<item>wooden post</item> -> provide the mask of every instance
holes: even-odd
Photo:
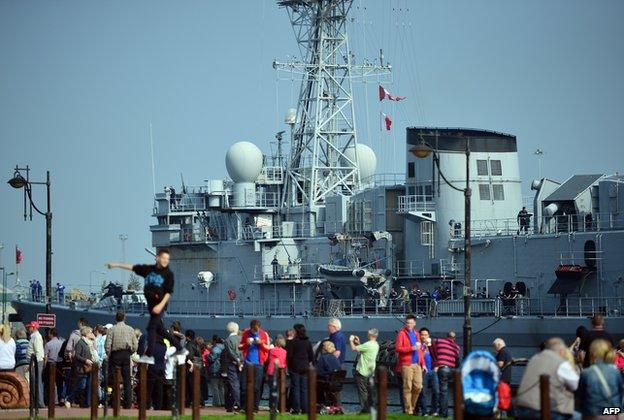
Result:
[[[549,383],[549,376],[544,374],[545,375],[540,375],[540,402],[541,420],[551,420],[551,411]]]
[[[138,403],[139,411],[138,416],[139,420],[146,420],[147,400],[147,364],[143,363],[139,363],[139,388]]]
[[[98,391],[99,385],[99,369],[97,365],[93,365],[90,378],[91,384],[90,389],[91,393],[90,398],[90,416],[91,420],[96,420],[98,417],[99,393]]]
[[[199,365],[195,365],[193,369],[193,399],[192,420],[200,420],[200,389],[201,385],[200,378],[200,371],[201,369]]]
[[[279,409],[280,413],[286,413],[286,403],[287,399],[286,384],[286,368],[281,368],[278,370],[279,374]]]
[[[119,417],[120,408],[121,394],[120,390],[121,386],[121,370],[118,366],[114,368],[113,381],[113,417]]]
[[[308,393],[309,397],[308,406],[308,419],[312,420],[316,420],[317,390],[317,385],[316,387],[317,379],[317,373],[314,367],[310,367],[308,373]]]
[[[454,420],[463,420],[464,409],[463,406],[463,392],[461,372],[459,369],[454,371]]]
[[[183,416],[185,409],[186,375],[186,364],[182,365],[178,365],[177,372],[178,376],[177,378],[178,402],[178,412],[179,416]]]
[[[55,408],[56,382],[56,363],[49,363],[48,366],[49,370],[48,371],[48,391],[49,389],[48,398],[48,419],[55,419]]]
[[[386,366],[378,366],[377,371],[378,407],[377,418],[380,420],[386,420],[387,404],[387,394],[388,372]]]
[[[253,364],[248,364],[244,367],[246,370],[246,383],[244,384],[246,391],[246,399],[244,403],[245,405],[246,420],[252,420],[254,417],[254,409],[255,399],[254,390],[255,372],[255,368]]]

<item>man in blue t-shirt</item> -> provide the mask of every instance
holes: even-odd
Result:
[[[439,402],[439,382],[437,372],[434,371],[435,353],[431,351],[432,347],[432,342],[429,331],[426,327],[420,328],[421,348],[423,352],[426,370],[423,374],[423,387],[417,403],[417,413],[424,416],[428,415],[437,416],[439,412],[438,408]],[[427,408],[430,404],[430,409]]]

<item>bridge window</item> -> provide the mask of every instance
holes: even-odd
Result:
[[[487,160],[477,160],[477,175],[483,176],[487,176],[488,174],[488,169]]]
[[[414,162],[408,162],[408,171],[407,169],[408,174],[408,178],[414,178],[415,176],[415,166]]]
[[[501,184],[493,184],[492,187],[493,196],[493,200],[498,201],[503,201],[504,199],[504,192],[503,185]]]
[[[490,188],[489,184],[479,184],[479,196],[480,200],[487,201],[491,200],[490,189]]]
[[[491,175],[494,176],[501,176],[502,174],[502,168],[501,161],[499,160],[491,160],[490,163]]]

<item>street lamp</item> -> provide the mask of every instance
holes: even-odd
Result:
[[[24,220],[27,220],[27,206],[29,209],[29,219],[32,220],[32,209],[46,218],[46,298],[45,313],[51,313],[52,271],[52,215],[50,201],[50,171],[47,171],[46,182],[34,182],[29,180],[29,165],[24,168],[20,168],[16,165],[13,177],[7,183],[12,187],[18,189],[24,188]],[[32,185],[45,185],[47,192],[47,207],[44,213],[34,204],[32,197]],[[25,179],[20,171],[25,171],[26,177]]]
[[[1,269],[3,273],[2,276],[2,288],[3,286],[2,294],[3,292],[2,301],[2,324],[6,323],[5,322],[6,310],[6,304],[7,302],[6,297],[7,289],[6,285],[7,277],[15,274],[14,272],[8,273],[6,273],[6,271],[5,267],[0,267],[0,271]]]
[[[465,148],[464,153],[466,157],[466,183],[464,188],[459,188],[454,185],[448,180],[440,169],[439,156],[435,148],[428,143],[421,137],[419,142],[409,150],[416,158],[426,158],[433,154],[433,162],[440,176],[448,186],[457,191],[463,192],[465,212],[464,219],[464,251],[465,255],[464,262],[464,311],[463,340],[464,358],[470,353],[472,346],[471,305],[471,292],[470,288],[471,268],[471,234],[470,230],[471,222],[471,199],[470,176],[469,172],[470,166],[470,138],[465,136]],[[438,136],[437,131],[434,135]]]

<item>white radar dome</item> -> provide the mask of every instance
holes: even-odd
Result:
[[[364,182],[370,182],[372,177],[375,173],[376,170],[377,160],[375,153],[369,146],[362,144],[357,144],[356,148],[351,147],[346,149],[344,153],[347,158],[355,162],[356,160],[356,150],[357,152],[357,161],[360,171],[360,179]]]
[[[241,141],[232,145],[227,152],[226,157],[226,167],[229,175],[235,183],[254,182],[262,170],[263,162],[263,155],[259,148],[251,142]]]

